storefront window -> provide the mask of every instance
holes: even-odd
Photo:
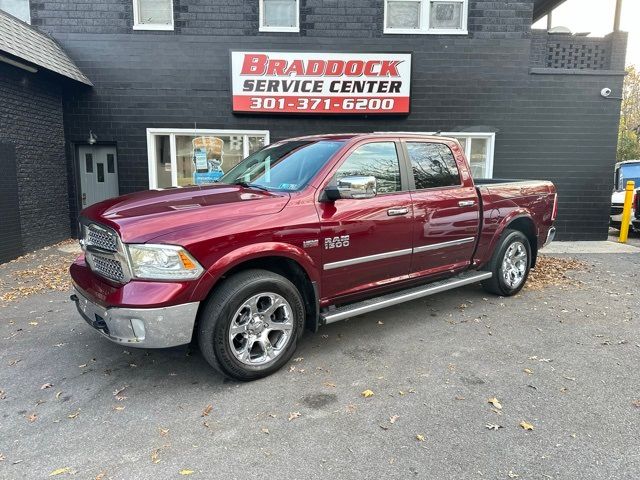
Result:
[[[182,130],[148,129],[149,171],[149,180],[150,188],[165,188],[174,186],[204,185],[214,183],[247,156],[261,149],[269,143],[268,131],[244,131],[202,130]]]

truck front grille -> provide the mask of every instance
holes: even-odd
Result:
[[[81,219],[81,226],[82,238],[80,243],[85,253],[85,257],[87,264],[95,274],[118,283],[126,283],[130,278],[125,249],[117,233],[113,230],[107,227]]]
[[[113,258],[108,257],[91,253],[88,254],[92,256],[92,270],[97,274],[120,283],[124,283],[125,277],[121,262]]]
[[[621,215],[623,212],[623,206],[621,205],[612,205],[611,208],[611,215]]]

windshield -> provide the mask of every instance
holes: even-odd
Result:
[[[244,184],[270,190],[296,191],[305,187],[318,171],[339,148],[344,145],[344,141],[325,140],[317,141],[300,140],[278,143],[263,149],[249,156],[226,174],[220,178],[219,182],[229,184]]]
[[[626,186],[626,181],[635,181],[635,186],[636,188],[640,187],[640,163],[632,163],[630,164],[624,164],[620,166],[619,174],[619,178],[617,188],[619,190],[624,190]]]

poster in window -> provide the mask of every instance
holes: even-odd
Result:
[[[192,142],[193,152],[192,157],[194,165],[193,181],[195,185],[202,185],[211,184],[216,182],[225,174],[222,168],[223,162],[223,152],[224,142],[221,138],[206,136],[193,138]]]

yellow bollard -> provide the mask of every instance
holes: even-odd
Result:
[[[621,243],[626,243],[627,241],[630,221],[631,217],[631,213],[633,197],[635,186],[634,181],[627,181],[625,191],[625,197],[620,230],[619,241]]]

